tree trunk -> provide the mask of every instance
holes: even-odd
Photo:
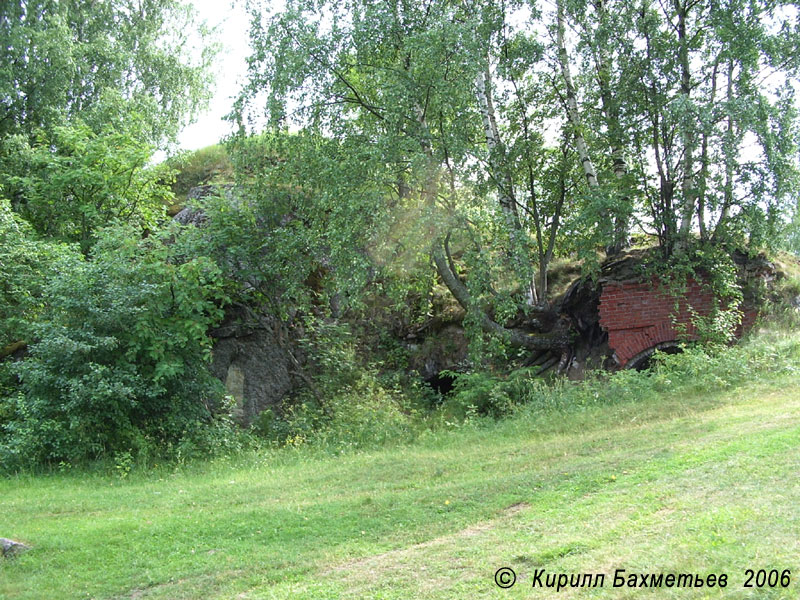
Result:
[[[475,83],[476,95],[480,109],[489,157],[489,169],[497,190],[500,207],[509,233],[515,265],[520,275],[524,276],[529,307],[539,303],[539,297],[529,262],[526,236],[521,224],[514,194],[513,180],[505,164],[505,153],[497,125],[493,100],[491,75],[488,66],[477,75]]]
[[[725,179],[723,191],[723,201],[718,221],[714,229],[713,238],[717,239],[724,231],[729,215],[730,208],[733,203],[734,172],[735,154],[735,147],[734,138],[735,134],[733,118],[729,112],[727,120],[727,127],[724,140],[723,147],[725,151]],[[733,99],[733,72],[734,66],[733,59],[729,58],[727,73],[727,81],[726,98],[729,111],[731,110]]]
[[[513,183],[510,175],[501,163],[504,151],[497,126],[491,87],[491,78],[488,66],[478,74],[475,81],[476,95],[480,109],[487,148],[489,152],[489,167],[498,191],[500,205],[505,217],[510,231],[521,230],[521,225],[513,192]]]
[[[611,61],[605,48],[600,44],[595,56],[596,64],[597,80],[600,93],[602,109],[606,123],[611,154],[612,167],[618,187],[617,195],[620,206],[614,217],[613,241],[606,248],[607,255],[612,256],[622,251],[628,244],[629,223],[628,206],[631,200],[628,188],[628,169],[624,158],[622,129],[620,121],[620,115],[619,104],[613,92],[610,79],[611,67]],[[606,18],[605,3],[600,1],[594,5],[598,13],[598,17],[601,21]]]
[[[560,329],[544,334],[530,334],[517,329],[508,329],[494,321],[484,312],[474,306],[470,294],[466,287],[451,270],[441,241],[437,241],[433,243],[432,253],[433,261],[445,285],[462,307],[469,312],[480,311],[479,318],[481,329],[487,333],[506,339],[512,346],[529,350],[539,350],[562,349],[570,345],[572,340],[568,332]]]
[[[678,22],[679,61],[681,69],[681,78],[680,93],[684,97],[685,107],[682,116],[681,132],[683,147],[683,173],[681,189],[682,195],[680,210],[680,224],[678,234],[678,250],[686,249],[691,231],[691,227],[695,211],[694,162],[695,143],[694,138],[693,116],[687,113],[691,97],[691,78],[687,31],[687,21],[688,3],[682,5],[676,0],[674,4],[677,12]]]
[[[25,350],[27,347],[27,342],[23,341],[17,341],[6,346],[0,349],[0,360],[1,360],[18,352]]]
[[[575,89],[572,81],[565,41],[565,33],[563,0],[559,0],[557,4],[557,48],[558,60],[566,92],[567,116],[573,130],[576,149],[589,188],[596,189],[598,185],[596,170],[590,157],[587,144],[583,135],[583,127],[578,108]]]

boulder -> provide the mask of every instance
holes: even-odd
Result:
[[[5,538],[0,538],[0,550],[2,553],[2,557],[6,558],[10,558],[16,555],[31,549],[31,547],[23,543]]]
[[[182,225],[193,225],[199,227],[203,225],[208,218],[202,210],[194,208],[191,206],[187,206],[180,210],[173,218],[176,221]]]
[[[202,226],[208,218],[202,210],[195,208],[196,201],[215,195],[223,195],[229,199],[233,199],[233,184],[210,184],[195,187],[191,189],[187,195],[187,205],[179,209],[177,206],[171,208],[174,220],[183,225],[189,225]]]
[[[197,200],[216,195],[231,197],[233,189],[233,184],[208,184],[191,188],[187,195],[187,200]]]

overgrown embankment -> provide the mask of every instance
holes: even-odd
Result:
[[[729,573],[729,588],[680,590],[680,597],[742,597],[745,568],[782,568],[796,572],[800,529],[797,444],[800,439],[800,338],[786,335],[757,340],[712,356],[695,352],[673,357],[651,374],[626,371],[601,381],[530,390],[529,402],[501,422],[472,416],[463,425],[446,424],[418,435],[415,442],[339,456],[336,444],[256,452],[221,461],[119,476],[77,473],[17,477],[0,481],[0,532],[31,544],[34,549],[0,566],[0,596],[18,598],[365,598],[506,598],[521,591],[496,589],[491,576],[501,565],[516,569],[527,597],[552,597],[553,590],[530,590],[533,571],[606,573],[609,583],[591,597],[619,598],[609,581],[615,568],[639,572]],[[760,598],[783,598],[798,590],[797,580],[788,589],[762,589]]]

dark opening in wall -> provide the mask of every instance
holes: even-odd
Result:
[[[628,361],[626,368],[641,371],[649,369],[652,365],[652,358],[656,350],[666,354],[677,354],[682,352],[681,347],[675,342],[666,342],[657,345],[642,352]]]
[[[440,372],[427,379],[426,378],[426,383],[432,387],[436,392],[443,396],[445,396],[452,391],[455,381],[455,376],[446,372]]]

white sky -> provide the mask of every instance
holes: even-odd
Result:
[[[246,59],[249,54],[249,23],[243,0],[190,0],[201,20],[205,20],[208,26],[217,28],[217,39],[222,46],[213,68],[215,79],[215,88],[208,109],[197,117],[197,121],[183,130],[179,136],[179,148],[185,150],[194,150],[214,144],[231,132],[231,126],[223,117],[231,111],[233,98],[238,92],[246,77]]]

